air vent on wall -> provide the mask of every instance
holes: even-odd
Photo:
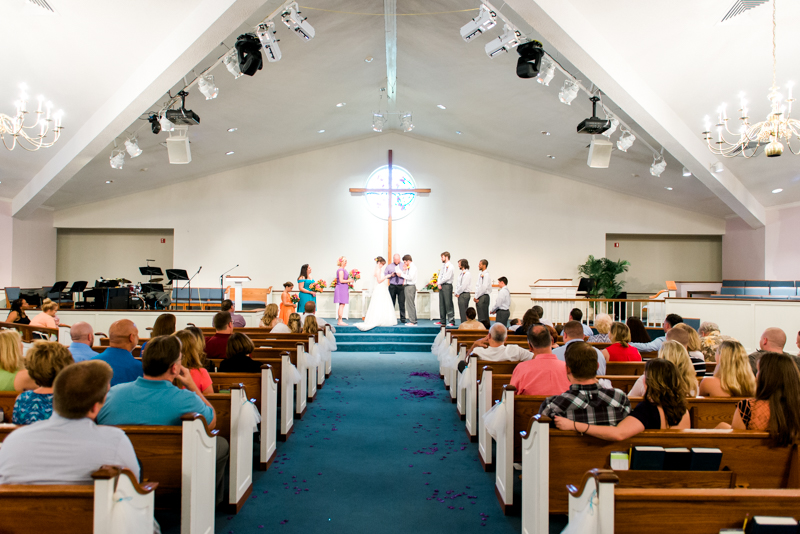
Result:
[[[41,8],[53,13],[55,13],[54,9],[52,8],[46,0],[28,0],[29,3],[33,5]]]
[[[734,4],[730,9],[721,22],[725,22],[727,20],[737,16],[748,10],[759,6],[768,2],[770,0],[736,0]]]

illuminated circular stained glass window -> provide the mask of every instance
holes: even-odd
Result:
[[[402,189],[415,189],[416,185],[410,173],[401,167],[392,165],[392,219],[401,219],[412,211],[416,203],[417,194],[413,192],[403,193]],[[388,191],[389,185],[389,169],[387,165],[375,170],[367,180],[366,189],[385,189],[388,193],[366,193],[365,198],[370,212],[377,217],[387,220],[389,212],[389,195]]]

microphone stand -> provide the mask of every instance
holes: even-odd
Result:
[[[220,298],[220,302],[221,304],[224,299],[224,286],[223,279],[225,275],[226,274],[239,267],[239,263],[237,265],[225,272],[220,275],[220,291],[221,289]]]
[[[196,273],[190,278],[189,279],[187,283],[183,288],[185,288],[188,286],[189,290],[188,309],[191,310],[191,299],[192,301],[191,292],[191,280],[202,270],[202,266],[200,266],[200,267]]]

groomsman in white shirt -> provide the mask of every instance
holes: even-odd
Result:
[[[416,308],[415,303],[417,275],[417,267],[413,264],[411,255],[407,254],[403,256],[404,267],[401,272],[405,282],[404,289],[407,320],[406,325],[411,326],[417,326]]]
[[[506,277],[500,277],[498,280],[499,290],[495,305],[489,313],[495,313],[496,317],[496,322],[508,327],[508,323],[510,315],[510,293],[507,287],[508,281]]]
[[[484,324],[487,329],[490,327],[489,315],[489,311],[491,287],[491,278],[487,272],[488,262],[485,258],[479,261],[479,274],[473,299],[476,304],[476,308],[478,316],[478,321]]]
[[[446,251],[441,254],[442,267],[439,272],[437,285],[439,289],[439,297],[440,321],[434,324],[440,325],[455,326],[454,321],[453,290],[454,270],[450,261],[450,253]]]
[[[466,310],[469,308],[470,298],[471,274],[469,270],[469,262],[465,259],[459,259],[458,264],[460,271],[455,289],[455,294],[458,304],[461,322],[462,324],[468,320],[466,316]]]

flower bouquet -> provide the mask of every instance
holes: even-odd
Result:
[[[438,292],[439,288],[438,287],[438,273],[434,273],[431,279],[425,287],[425,289],[430,291],[437,292]]]
[[[310,285],[308,288],[317,293],[322,293],[327,286],[327,283],[323,280],[318,280]]]
[[[361,274],[359,270],[357,269],[352,269],[349,274],[354,283],[361,279]]]
[[[298,295],[294,294],[292,294],[290,298],[292,304],[296,306],[298,305],[300,300]]]

